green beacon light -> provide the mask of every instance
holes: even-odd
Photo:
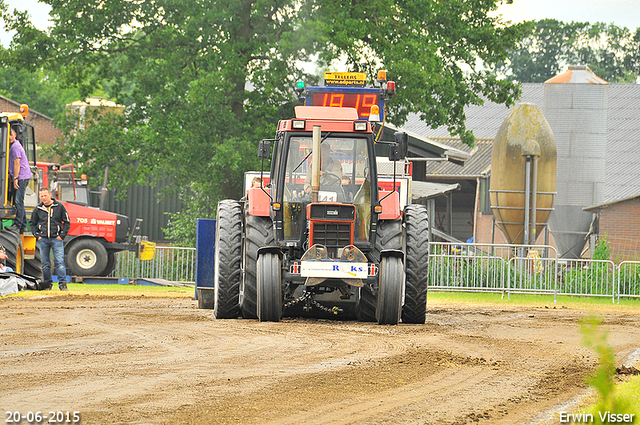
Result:
[[[298,96],[298,100],[300,104],[304,104],[304,98],[302,95],[305,89],[305,85],[303,81],[299,81],[296,83],[295,92],[296,92]]]

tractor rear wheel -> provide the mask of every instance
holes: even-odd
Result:
[[[16,232],[4,229],[6,230],[0,230],[0,242],[5,248],[7,256],[6,265],[14,270],[17,274],[23,274],[25,262],[24,259],[24,253],[21,236]]]
[[[376,264],[380,264],[381,259],[380,252],[389,249],[402,250],[402,224],[401,220],[390,220],[388,221],[379,221],[374,250],[372,254],[373,260]],[[356,288],[356,316],[359,321],[372,322],[376,322],[376,311],[377,297],[369,286]]]
[[[366,286],[356,288],[356,303],[355,307],[357,320],[364,322],[375,322],[376,320],[375,314],[377,301],[376,296],[372,291],[371,287]]]
[[[404,305],[402,311],[402,323],[425,324],[427,297],[429,263],[428,215],[425,206],[413,204],[407,206],[404,211],[405,235],[405,259],[406,281]]]
[[[268,217],[261,217],[245,214],[245,235],[243,255],[244,263],[244,274],[240,292],[240,307],[243,318],[257,318],[257,271],[258,249],[262,247],[274,245],[275,239],[272,220]]]
[[[238,317],[240,313],[239,304],[239,291],[242,274],[241,265],[242,235],[242,206],[238,201],[224,200],[218,203],[215,240],[214,277],[214,316],[218,319],[228,319]],[[203,308],[211,308],[206,306]]]
[[[280,260],[277,254],[271,253],[264,253],[259,256],[257,263],[257,315],[260,322],[265,321],[278,322],[282,316],[283,310],[283,297],[281,281],[281,273]]]
[[[42,272],[42,261],[40,251],[36,245],[35,253],[35,257],[32,259],[25,259],[24,266],[24,274],[38,279],[42,280],[43,277]]]
[[[405,280],[404,271],[401,259],[397,257],[383,257],[380,263],[379,272],[379,286],[376,313],[377,322],[382,325],[386,324],[395,325],[399,322],[402,309],[402,297],[404,281]]]

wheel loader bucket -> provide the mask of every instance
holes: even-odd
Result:
[[[153,260],[155,256],[156,244],[152,242],[146,241],[140,241],[138,248],[138,258],[143,261]]]

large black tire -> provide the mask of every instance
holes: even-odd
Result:
[[[214,266],[215,270],[214,281],[214,314],[217,319],[225,319],[236,318],[240,315],[239,300],[239,293],[242,274],[241,266],[242,238],[242,206],[238,201],[224,200],[218,203],[217,219],[216,224],[215,255]]]
[[[245,237],[243,254],[244,260],[244,276],[240,292],[240,307],[243,318],[257,318],[257,269],[258,249],[267,246],[271,246],[275,244],[275,239],[272,220],[268,217],[258,217],[245,214]]]
[[[376,320],[375,314],[376,308],[377,298],[369,286],[365,286],[356,288],[356,306],[355,304],[356,317],[358,321],[367,322],[375,322]]]
[[[117,259],[116,252],[108,252],[107,263],[106,267],[105,268],[99,275],[100,276],[107,276],[112,273],[115,268],[117,264]]]
[[[376,316],[378,324],[383,325],[397,325],[400,319],[402,308],[402,296],[405,277],[404,272],[404,268],[401,259],[397,257],[383,257],[380,263],[379,272],[379,285],[377,301]]]
[[[0,230],[0,243],[5,247],[7,256],[6,265],[12,268],[16,273],[23,274],[25,262],[24,259],[24,253],[21,236],[18,233],[10,230]]]
[[[389,221],[379,221],[376,240],[372,254],[372,259],[376,264],[380,264],[381,257],[379,252],[389,249],[402,250],[403,244],[402,224],[401,220],[393,220]],[[376,322],[376,313],[377,297],[368,286],[357,288],[356,299],[356,316],[359,321],[372,322]]]
[[[405,265],[406,275],[405,298],[402,314],[402,323],[424,324],[426,318],[429,260],[428,217],[426,206],[414,204],[406,207],[404,211],[405,237]]]
[[[79,276],[97,276],[105,269],[108,259],[107,249],[98,241],[93,239],[76,239],[67,246],[66,259],[68,274]],[[52,271],[56,267],[52,264]]]
[[[39,247],[36,246],[35,252],[35,256],[33,259],[25,260],[24,269],[24,274],[38,279],[42,280],[43,277],[42,272],[42,261],[40,252]]]
[[[279,255],[272,253],[265,253],[259,256],[257,263],[257,315],[260,322],[265,321],[276,322],[280,321],[283,311],[283,297],[281,279],[281,269]]]

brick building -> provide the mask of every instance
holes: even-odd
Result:
[[[38,146],[52,145],[56,140],[58,138],[62,136],[62,132],[57,128],[56,128],[52,118],[31,109],[30,110],[26,120],[35,126],[36,138]],[[3,96],[0,96],[0,110],[4,112],[19,112],[20,106],[21,104]],[[40,151],[38,154],[38,160],[54,162],[55,158],[49,158],[41,157]]]
[[[606,236],[607,241],[611,250],[611,258],[617,262],[625,260],[629,260],[636,261],[640,260],[640,194],[632,197],[609,202],[607,203],[586,208],[585,210],[596,214],[598,218],[598,225],[596,230],[598,238],[602,238]]]

